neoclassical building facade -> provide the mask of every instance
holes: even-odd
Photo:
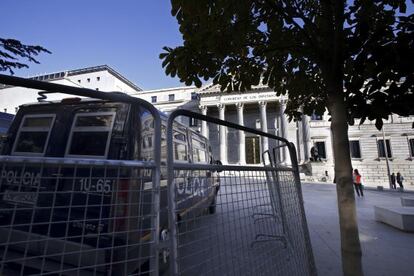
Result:
[[[200,113],[218,118],[282,137],[294,143],[297,151],[297,157],[304,181],[332,182],[334,178],[334,157],[329,117],[327,112],[322,116],[303,116],[299,122],[289,121],[284,113],[287,98],[283,96],[278,97],[275,92],[263,85],[254,87],[249,91],[226,93],[220,92],[219,87],[210,85],[198,90]],[[404,188],[414,189],[414,116],[408,117],[401,117],[397,115],[392,115],[384,123],[383,130],[377,131],[374,122],[366,121],[362,126],[357,123],[353,126],[349,126],[350,151],[353,168],[357,168],[362,175],[363,183],[369,186],[389,186],[388,172],[397,174],[398,171],[405,177]],[[213,126],[201,121],[199,130],[209,138],[213,148],[213,152],[226,164],[257,164],[263,162],[262,152],[277,147],[277,143],[254,135],[222,127]],[[317,162],[311,159],[310,151],[313,146],[318,150],[321,160]],[[287,149],[280,149],[280,158],[282,162],[289,163]]]
[[[200,112],[204,115],[216,117],[222,120],[227,121],[251,128],[260,130],[267,133],[285,138],[294,143],[298,152],[298,160],[301,164],[309,160],[309,155],[311,143],[309,132],[308,120],[306,119],[299,122],[288,122],[287,118],[284,114],[286,107],[286,98],[276,96],[276,93],[265,86],[260,86],[254,87],[251,91],[243,92],[221,93],[218,86],[209,86],[198,91]],[[204,136],[209,137],[210,142],[213,146],[213,151],[220,159],[224,164],[258,164],[262,162],[262,153],[277,146],[277,140],[260,137],[254,134],[223,127],[218,127],[214,125],[209,125],[205,122],[201,122],[201,131]],[[286,147],[280,148],[280,161],[285,162],[289,162],[288,153]]]

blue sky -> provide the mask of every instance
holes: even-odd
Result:
[[[1,0],[0,37],[7,38],[16,38],[26,44],[32,44],[41,45],[50,50],[52,54],[43,54],[38,57],[41,64],[29,64],[29,69],[16,70],[16,75],[25,77],[39,74],[106,64],[112,67],[129,79],[144,89],[152,89],[182,86],[178,79],[166,76],[161,66],[161,61],[158,57],[161,52],[163,46],[176,46],[181,44],[181,38],[175,18],[170,15],[170,0],[22,0]],[[410,14],[413,10],[413,5],[408,1]]]
[[[101,0],[72,0],[68,1],[50,0],[1,0],[0,37],[20,39],[23,43],[40,45],[50,50],[52,54],[43,54],[37,57],[41,64],[29,64],[30,68],[15,71],[16,76],[29,76],[38,74],[105,64],[109,65],[142,88],[151,89],[172,87],[184,85],[177,80],[166,76],[161,66],[161,60],[157,57],[162,51],[162,46],[176,46],[181,44],[181,38],[175,18],[170,15],[170,2],[166,0],[121,0],[117,1]]]

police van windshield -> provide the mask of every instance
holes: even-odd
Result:
[[[42,114],[40,115],[26,115],[23,119],[18,132],[16,141],[13,148],[13,154],[18,155],[28,154],[29,155],[44,155],[46,147],[48,141],[55,117],[55,114]]]
[[[66,156],[77,157],[104,158],[106,157],[108,152],[111,134],[114,122],[115,112],[100,112],[98,113],[80,113],[76,114],[73,122],[68,144],[66,151]]]

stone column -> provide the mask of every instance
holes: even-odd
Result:
[[[274,133],[271,134],[273,134],[280,137],[279,122],[279,115],[278,117],[277,113],[273,119],[273,123],[272,123],[275,129]],[[280,150],[279,148],[275,151],[276,157],[275,155],[276,161],[276,163],[280,163],[281,158],[280,155]],[[277,139],[277,141],[275,141],[275,145],[278,146],[280,145],[280,143]],[[273,156],[273,148],[271,151],[271,155]]]
[[[209,138],[208,135],[208,131],[207,122],[203,120],[201,123],[201,133],[204,137]],[[200,106],[201,113],[206,116],[207,114],[207,106]]]
[[[238,163],[241,164],[245,164],[246,162],[245,143],[245,132],[241,130],[238,131],[239,145],[239,158]],[[237,103],[236,105],[238,113],[238,124],[242,126],[244,126],[244,113],[243,115],[244,108],[244,104],[242,103]]]
[[[307,115],[302,115],[302,130],[303,138],[304,158],[304,162],[306,162],[310,160],[310,150],[312,146],[310,137],[310,133],[309,118]]]
[[[279,103],[280,103],[279,111],[280,123],[280,132],[282,137],[286,139],[288,139],[287,126],[288,122],[287,121],[286,115],[284,113],[286,109],[286,100],[282,99],[281,99]],[[281,148],[281,161],[289,164],[291,163],[289,157],[288,153],[288,149],[286,146]]]
[[[220,159],[223,164],[227,164],[227,146],[226,131],[226,127],[221,125],[219,127],[219,133],[220,153]],[[217,104],[217,105],[219,109],[219,119],[224,121],[225,119],[225,105],[223,104]]]
[[[333,151],[332,138],[331,140],[332,134],[331,130],[329,130],[329,133],[325,141],[325,143],[326,159],[328,163],[333,163],[334,158]]]
[[[268,132],[267,119],[266,108],[267,102],[263,101],[260,101],[259,103],[261,118],[261,131],[266,133]],[[268,138],[266,137],[262,137],[262,153],[268,150],[269,149],[268,144]],[[263,160],[267,162],[265,163],[268,163],[268,160]]]

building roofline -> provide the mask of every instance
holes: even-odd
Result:
[[[107,71],[113,75],[133,88],[138,91],[142,91],[142,89],[138,86],[126,78],[114,69],[111,67],[105,64],[106,65],[101,65],[72,70],[67,71],[68,75],[68,76],[72,76],[82,74],[96,72],[103,71]]]
[[[96,72],[103,71],[107,71],[137,91],[142,91],[142,89],[129,80],[123,76],[118,72],[109,66],[107,65],[101,65],[97,66],[89,67],[79,69],[59,71],[51,73],[39,74],[27,78],[30,79],[45,81],[53,81],[63,79],[67,76],[73,76],[81,74]],[[8,88],[13,86],[5,85],[0,85],[0,89]]]
[[[194,89],[195,92],[197,92],[197,87],[193,86],[185,86],[181,87],[165,88],[160,89],[146,90],[139,91],[137,94],[141,95],[142,94],[150,93],[165,92],[169,91],[186,90],[190,90]]]

